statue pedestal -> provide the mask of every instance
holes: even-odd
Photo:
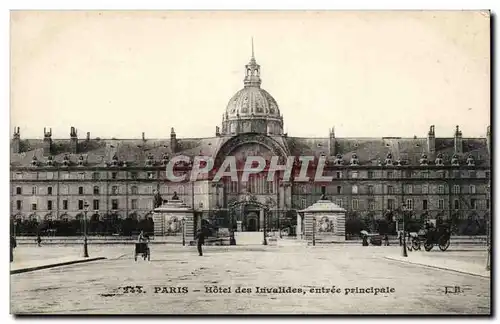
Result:
[[[344,209],[330,201],[331,200],[320,200],[306,209],[298,211],[304,215],[304,239],[309,242],[313,242],[313,237],[316,243],[321,242],[327,243],[340,242],[345,242],[345,209]]]
[[[182,243],[184,237],[185,244],[188,245],[194,238],[194,213],[193,209],[185,204],[180,200],[170,200],[153,210],[154,232],[154,236],[168,236],[173,238],[173,241]]]

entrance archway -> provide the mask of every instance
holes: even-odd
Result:
[[[267,224],[270,212],[270,207],[255,200],[248,196],[244,199],[230,203],[228,206],[230,217],[230,226],[231,232],[253,232],[257,235],[260,235],[259,231],[262,231],[262,244],[267,246]]]

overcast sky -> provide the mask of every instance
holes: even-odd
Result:
[[[95,12],[14,12],[11,17],[11,127],[20,126],[22,138],[42,138],[44,127],[52,127],[54,138],[69,138],[70,125],[76,127],[81,138],[89,131],[92,137],[140,138],[143,131],[150,138],[168,138],[172,126],[179,137],[213,137],[232,94],[243,87],[244,67],[251,55],[251,36],[254,38],[256,60],[261,66],[262,87],[274,96],[284,117],[285,128],[290,136],[325,137],[334,125],[337,137],[425,136],[430,125],[435,124],[437,136],[452,137],[456,125],[460,125],[464,137],[484,137],[490,121],[490,16],[483,12],[257,12]]]

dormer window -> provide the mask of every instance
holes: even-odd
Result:
[[[117,167],[119,164],[118,156],[115,154],[112,159],[111,165],[114,167]]]
[[[442,154],[438,154],[438,155],[435,161],[435,165],[438,166],[444,166],[443,156]]]
[[[81,154],[78,161],[78,166],[82,167],[83,165],[84,167],[84,158]]]
[[[152,154],[150,153],[147,158],[146,162],[146,166],[148,167],[152,167],[153,165],[154,160],[153,160],[154,158]]]
[[[341,154],[337,154],[334,162],[336,166],[337,165],[342,165],[343,163],[342,155]]]
[[[53,158],[52,156],[49,156],[47,162],[47,166],[52,166],[54,165]]]
[[[386,158],[385,160],[385,164],[389,166],[392,166],[393,164],[393,157],[391,153],[388,153]]]
[[[469,155],[467,159],[467,161],[466,161],[468,166],[475,166],[475,162],[473,156],[471,155]]]
[[[38,165],[38,161],[36,157],[37,156],[33,156],[33,158],[31,162],[31,166],[33,167],[37,167]]]
[[[168,156],[167,154],[163,154],[162,157],[162,166],[166,166],[168,164],[169,160]]]
[[[350,165],[359,165],[359,160],[356,153],[354,153],[351,158],[350,163]]]
[[[63,159],[62,165],[64,166],[62,167],[68,167],[70,163],[69,158],[68,154],[67,156],[66,154]]]
[[[456,154],[452,156],[451,162],[452,166],[459,166],[459,160],[457,155]]]
[[[396,162],[396,166],[401,166],[402,164],[401,158],[400,160],[399,158]]]
[[[427,156],[424,152],[424,154],[422,154],[420,161],[420,165],[428,165],[428,161]]]

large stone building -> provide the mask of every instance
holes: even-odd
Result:
[[[283,118],[276,100],[261,87],[260,68],[252,54],[251,60],[245,67],[244,87],[231,98],[223,115],[221,127],[217,127],[214,136],[202,138],[180,138],[172,127],[169,139],[149,139],[143,133],[140,139],[103,139],[87,135],[79,139],[76,129],[71,127],[68,139],[53,139],[49,128],[44,130],[43,139],[23,139],[18,127],[14,132],[11,147],[11,216],[18,219],[72,219],[82,216],[85,200],[90,204],[90,214],[95,218],[109,216],[147,218],[153,207],[154,191],[158,189],[164,199],[168,199],[175,191],[182,200],[196,210],[196,215],[209,218],[215,216],[215,211],[228,210],[234,202],[249,194],[256,200],[268,206],[273,213],[272,221],[284,220],[284,216],[307,207],[319,199],[323,185],[330,200],[358,217],[383,218],[405,203],[415,217],[469,218],[485,218],[490,210],[489,180],[490,176],[490,127],[485,138],[465,138],[458,127],[443,131],[454,135],[447,137],[436,137],[434,126],[430,127],[425,137],[404,138],[394,137],[370,138],[349,138],[337,137],[332,128],[328,136],[321,138],[302,138],[289,136],[283,132]],[[189,156],[206,155],[213,157],[217,166],[228,154],[241,158],[250,155],[260,155],[268,159],[272,156],[314,156],[313,166],[323,156],[327,162],[324,174],[334,176],[330,183],[282,181],[278,175],[273,183],[265,182],[262,176],[251,177],[247,183],[226,181],[215,183],[206,178],[193,182],[174,183],[167,180],[165,166],[172,157],[180,154]],[[257,230],[261,225],[255,211],[243,205],[238,205],[231,214],[242,221],[246,230]],[[229,215],[217,213],[219,224],[227,224]],[[189,169],[192,164],[180,166]]]

